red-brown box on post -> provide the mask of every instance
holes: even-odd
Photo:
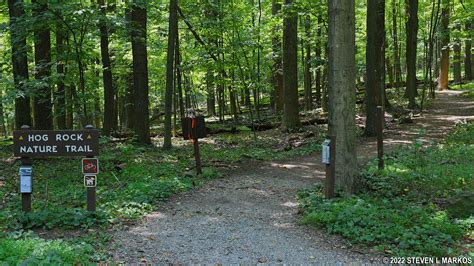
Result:
[[[182,126],[183,136],[184,140],[195,139],[204,138],[207,136],[206,131],[204,116],[198,116],[194,118],[191,118],[187,117],[182,119]]]

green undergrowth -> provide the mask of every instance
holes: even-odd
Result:
[[[68,264],[70,265],[88,263],[87,259],[93,252],[92,246],[74,245],[61,240],[52,240],[48,241],[35,237],[28,238],[18,239],[6,238],[0,239],[0,260],[1,262],[13,265],[20,264],[28,265],[49,264],[59,265]]]
[[[440,143],[427,145],[418,140],[411,145],[389,154],[385,159],[385,170],[377,170],[377,161],[372,161],[363,171],[361,177],[365,185],[365,190],[351,197],[325,200],[320,187],[302,190],[298,194],[300,206],[304,214],[303,222],[312,225],[326,229],[330,233],[341,235],[353,243],[371,248],[378,251],[399,256],[450,256],[465,255],[474,256],[473,247],[468,244],[474,236],[473,228],[474,222],[474,189],[473,185],[474,165],[474,124],[459,125]]]
[[[18,164],[11,160],[12,148],[11,141],[5,141],[0,143],[0,155],[5,160],[0,161],[0,245],[0,261],[63,264],[81,263],[85,261],[96,262],[103,259],[105,252],[96,247],[107,242],[107,237],[101,237],[94,241],[72,242],[60,236],[53,237],[57,240],[42,239],[34,232],[63,230],[67,232],[78,232],[82,238],[95,239],[93,232],[106,230],[112,226],[134,222],[156,209],[158,204],[172,195],[203,184],[208,180],[221,177],[223,172],[220,167],[249,160],[263,160],[276,159],[311,153],[319,148],[315,137],[306,139],[294,146],[285,146],[280,140],[284,137],[259,134],[255,143],[252,132],[245,132],[238,134],[221,134],[200,141],[203,170],[203,176],[196,177],[192,142],[174,139],[175,148],[167,152],[156,146],[161,145],[159,140],[152,146],[136,146],[132,140],[117,142],[105,138],[101,138],[100,169],[97,180],[97,213],[86,212],[86,190],[83,184],[80,158],[54,158],[33,160],[33,180],[32,213],[24,214],[21,210],[21,195],[18,191]],[[22,251],[16,253],[12,250]]]
[[[449,87],[455,90],[465,90],[467,91],[463,94],[466,98],[467,97],[471,99],[474,99],[474,82],[468,82],[470,83],[460,84],[459,84],[451,86]]]

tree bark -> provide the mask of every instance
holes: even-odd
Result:
[[[71,84],[64,89],[66,89],[65,93],[66,97],[66,129],[73,129],[74,123],[73,115],[74,111],[74,98],[75,92],[74,94],[75,89],[75,85]]]
[[[57,89],[55,95],[55,100],[54,105],[55,113],[57,124],[57,129],[66,129],[66,91],[64,81],[65,76],[64,65],[65,58],[64,51],[65,37],[66,37],[63,26],[61,21],[56,21],[56,61],[57,83]]]
[[[448,89],[449,75],[449,54],[450,50],[449,45],[450,38],[449,29],[449,20],[450,4],[450,0],[443,0],[441,24],[440,35],[441,33],[441,54],[439,76],[438,80],[439,82],[438,86],[440,90]]]
[[[50,84],[49,84],[51,76],[51,43],[49,23],[44,16],[47,11],[47,0],[32,0],[33,8],[33,16],[37,19],[34,28],[34,34],[35,74],[35,78],[38,83],[35,89],[34,96],[34,129],[53,129],[53,118],[51,97],[52,93]]]
[[[210,69],[208,69],[206,75],[207,98],[207,111],[209,116],[215,116],[216,114],[216,110],[215,106],[216,102],[215,92],[214,81],[214,72]]]
[[[464,63],[465,79],[468,81],[472,80],[474,75],[473,73],[472,62],[472,56],[471,52],[472,42],[472,26],[471,21],[467,21],[465,25],[465,31],[468,35],[468,38],[466,38],[465,43],[465,52]]]
[[[27,54],[26,39],[24,32],[23,20],[24,20],[25,13],[23,5],[23,0],[8,0],[8,4],[10,20],[10,30],[11,36],[10,40],[11,44],[12,56],[13,73],[15,89],[15,128],[20,129],[22,125],[32,125],[30,103],[30,97],[27,91],[26,83],[29,79]]]
[[[311,63],[311,48],[310,41],[311,33],[310,35],[311,29],[311,23],[309,15],[308,14],[305,18],[306,43],[305,52],[306,53],[305,58],[304,73],[305,71],[304,80],[305,104],[305,108],[307,111],[312,110],[312,86]]]
[[[418,22],[418,0],[407,0],[407,4],[406,7],[408,20],[406,24],[407,41],[406,48],[407,79],[406,93],[409,100],[408,109],[414,109],[416,104],[415,97],[417,94],[416,62],[417,56],[417,44]]]
[[[284,109],[282,123],[282,127],[286,130],[294,129],[300,126],[298,99],[297,60],[297,13],[293,5],[293,0],[285,0],[286,8],[288,12],[285,14],[283,26],[284,30],[283,35],[283,76],[284,98]]]
[[[113,79],[112,75],[110,59],[109,50],[109,37],[106,16],[106,5],[104,0],[98,0],[99,9],[101,14],[100,15],[99,23],[100,37],[101,56],[102,62],[102,69],[104,92],[104,112],[103,129],[103,133],[105,136],[109,136],[114,127],[117,118],[114,111],[115,101],[114,97],[115,95],[115,90],[113,84]]]
[[[132,46],[133,64],[134,98],[135,102],[134,109],[135,114],[134,117],[134,124],[138,142],[143,144],[147,144],[151,143],[150,137],[149,116],[148,74],[147,59],[147,44],[146,40],[147,36],[147,13],[146,8],[147,4],[147,0],[135,0],[131,13],[132,31]]]
[[[384,61],[384,47],[385,27],[384,22],[385,4],[385,0],[368,0],[367,9],[367,35],[366,58],[366,75],[367,77],[365,99],[366,115],[365,136],[376,136],[376,106],[383,106],[383,94],[385,82]]]
[[[281,56],[282,52],[281,41],[278,35],[279,27],[275,26],[273,29],[273,35],[275,36],[272,40],[273,65],[273,76],[275,105],[275,110],[277,113],[282,111],[284,103],[283,101],[284,97],[282,67],[282,60]],[[272,0],[272,16],[275,17],[278,15],[281,9],[281,4],[276,1],[277,0]]]
[[[317,63],[316,76],[316,96],[316,103],[318,107],[321,107],[322,91],[321,93],[322,88],[321,83],[321,74],[322,60],[321,55],[322,47],[321,49],[322,43],[322,15],[318,13],[318,25],[317,32],[316,49],[315,54],[316,52],[316,57],[318,64]]]
[[[182,80],[181,65],[181,61],[180,44],[179,40],[178,23],[176,23],[176,33],[177,31],[176,38],[175,60],[176,80],[177,84],[176,88],[178,92],[178,100],[179,104],[180,118],[184,118],[185,114],[185,110],[183,96]]]
[[[329,111],[329,134],[336,137],[336,191],[341,190],[346,194],[352,194],[355,190],[358,173],[357,167],[356,146],[355,103],[356,99],[355,90],[356,69],[355,56],[355,0],[329,0],[329,30],[328,35],[329,49],[328,60],[329,58],[328,75]]]
[[[0,90],[0,132],[3,136],[5,139],[7,135],[7,128],[5,124],[5,117],[3,101],[3,91]],[[2,76],[0,71],[0,79],[2,79]]]
[[[177,0],[171,0],[169,8],[169,27],[167,56],[166,79],[165,104],[165,125],[164,140],[163,149],[169,149],[172,147],[171,136],[171,123],[173,95],[174,73],[174,60],[175,48],[177,33]]]
[[[401,80],[401,70],[400,55],[399,50],[398,35],[397,14],[398,14],[397,9],[397,0],[392,0],[391,4],[392,10],[392,22],[393,44],[393,50],[394,72],[394,77],[397,85],[395,86],[400,86]]]
[[[458,84],[461,83],[462,79],[461,70],[461,41],[458,37],[454,42],[453,47],[453,55],[454,53],[453,62],[453,69],[454,83]],[[456,29],[460,31],[460,27],[456,27]]]

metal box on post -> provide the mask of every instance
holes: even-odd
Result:
[[[331,163],[330,160],[330,146],[331,142],[330,139],[326,139],[322,144],[322,163],[325,164],[329,165]]]
[[[204,116],[195,116],[197,117],[193,118],[188,117],[182,118],[182,126],[183,136],[184,140],[197,139],[206,137],[206,130]]]
[[[30,166],[21,166],[19,170],[20,180],[20,193],[32,193],[32,167]]]

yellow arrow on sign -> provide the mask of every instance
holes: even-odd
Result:
[[[92,138],[90,134],[87,136],[87,139],[91,139]]]
[[[23,136],[20,136],[19,139],[20,141],[24,140]]]

